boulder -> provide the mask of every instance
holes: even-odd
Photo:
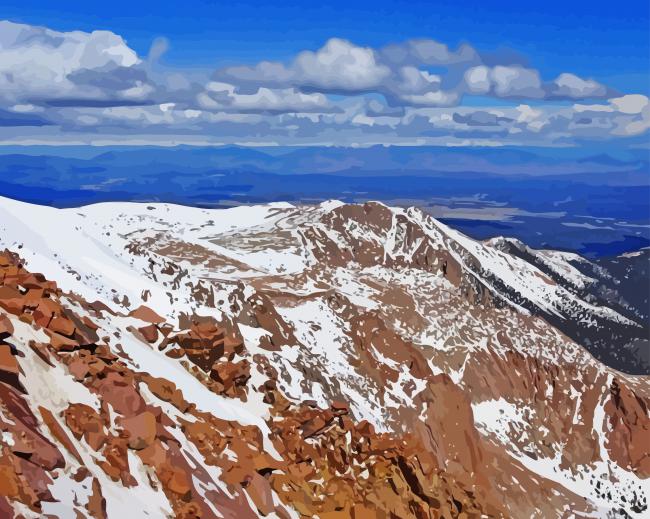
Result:
[[[20,368],[16,358],[13,354],[9,345],[4,344],[0,344],[0,371],[14,375],[18,375],[20,372]]]
[[[10,336],[14,333],[14,329],[13,325],[8,317],[4,314],[0,314],[0,340],[1,340]]]
[[[72,403],[64,412],[64,417],[66,424],[72,433],[78,440],[83,437],[90,447],[97,451],[104,445],[107,440],[107,435],[104,431],[104,425],[100,416],[92,407],[79,403]]]
[[[155,324],[156,325],[165,323],[165,319],[158,314],[153,310],[145,305],[141,305],[136,309],[130,312],[129,316],[151,324]]]
[[[129,447],[135,450],[141,450],[151,445],[156,437],[156,419],[153,413],[145,411],[130,418],[123,418],[121,421],[122,428],[128,433],[128,443]]]
[[[59,316],[55,316],[50,322],[47,328],[61,335],[68,337],[73,337],[75,330],[75,326],[73,322],[65,317]]]
[[[211,378],[223,386],[223,392],[230,394],[236,388],[245,387],[246,383],[250,378],[250,362],[245,359],[238,362],[219,362],[213,365],[210,375]]]
[[[152,324],[150,325],[138,328],[138,331],[148,343],[152,344],[156,342],[158,339],[159,334],[156,325]]]
[[[267,479],[255,471],[248,479],[245,489],[258,511],[264,516],[268,515],[274,512],[275,506],[273,502],[273,496],[272,489]]]

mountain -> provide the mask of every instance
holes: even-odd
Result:
[[[334,199],[350,203],[377,201],[393,206],[416,206],[478,240],[507,234],[537,248],[573,251],[588,257],[608,257],[650,246],[650,229],[647,224],[650,207],[650,178],[647,158],[639,150],[622,155],[585,156],[585,151],[573,150],[506,149],[413,147],[333,148],[273,148],[111,147],[107,148],[29,147],[19,148],[0,147],[0,194],[27,202],[65,208],[110,201],[162,202],[209,208],[220,208],[287,201],[298,204],[312,204]]]
[[[334,518],[543,517],[646,517],[650,492],[650,380],[648,376],[647,251],[592,262],[574,253],[533,249],[514,239],[473,240],[415,208],[394,208],[379,203],[349,204],[332,201],[305,207],[285,203],[217,209],[143,203],[107,203],[61,210],[0,198],[0,392],[1,412],[0,509],[5,516],[43,517],[307,517]]]

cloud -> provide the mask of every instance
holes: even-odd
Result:
[[[388,45],[380,49],[380,54],[385,62],[395,66],[402,66],[406,65],[417,66],[447,66],[480,62],[480,58],[478,52],[473,48],[466,44],[461,45],[456,51],[451,51],[446,45],[431,39],[412,39],[401,43]]]
[[[372,48],[334,37],[319,49],[301,51],[284,63],[263,61],[250,65],[223,68],[213,72],[169,68],[158,61],[170,45],[163,37],[155,40],[144,60],[120,36],[108,31],[64,32],[0,21],[0,139],[5,141],[61,139],[94,142],[191,142],[361,145],[378,143],[385,144],[508,145],[570,146],[619,139],[639,142],[650,128],[650,106],[645,95],[621,95],[597,81],[566,72],[550,80],[523,60],[502,52],[487,55],[465,43],[454,50],[432,39],[421,39]]]
[[[157,37],[153,41],[148,54],[147,60],[150,65],[157,63],[161,58],[169,49],[170,45],[168,40],[163,37]]]
[[[460,124],[465,124],[469,126],[498,126],[502,123],[509,123],[513,122],[513,118],[506,117],[497,113],[482,110],[478,110],[467,114],[463,114],[456,112],[453,115],[453,121]]]
[[[59,32],[44,28],[1,21],[0,26],[0,103],[5,105],[22,103],[84,105],[135,103],[145,102],[154,89],[141,66],[141,60],[120,36],[108,31],[96,31],[89,33],[79,31]]]
[[[606,130],[609,135],[628,137],[644,134],[650,127],[650,103],[647,96],[635,94],[610,99],[607,104],[587,105],[575,104],[576,123]]]
[[[562,73],[549,86],[549,93],[551,97],[578,99],[582,99],[591,97],[598,98],[602,98],[607,96],[612,93],[607,87],[591,79],[587,80],[581,78],[571,73]]]
[[[354,93],[378,90],[392,72],[388,67],[379,63],[375,51],[367,47],[359,47],[345,40],[332,38],[320,49],[314,52],[304,51],[298,54],[289,66],[272,62],[262,62],[254,67],[231,67],[217,72],[215,78],[244,85],[252,83],[257,86],[261,85],[274,87],[289,86],[311,89],[323,92],[339,92]]]
[[[488,67],[484,65],[480,65],[466,70],[464,77],[466,89],[469,93],[486,95],[490,94],[496,97],[507,98],[518,98],[539,99],[545,96],[539,72],[535,70],[518,66],[506,66],[498,65],[494,67]]]
[[[284,89],[271,89],[261,86],[256,92],[249,94],[238,94],[234,85],[218,82],[210,82],[204,91],[198,95],[198,102],[201,108],[212,111],[220,111],[248,113],[319,112],[325,112],[333,110],[325,95],[318,93],[305,94],[292,88]]]
[[[358,46],[346,40],[332,38],[319,50],[299,52],[288,64],[264,61],[252,66],[236,66],[217,70],[214,75],[215,80],[230,83],[242,89],[273,88],[294,88],[304,92],[334,93],[347,95],[382,94],[390,104],[397,106],[452,106],[460,104],[466,94],[482,95],[497,98],[567,100],[611,98],[616,92],[593,80],[585,80],[571,73],[563,73],[551,82],[544,82],[538,70],[513,63],[508,53],[494,53],[483,55],[466,43],[451,51],[445,44],[428,39],[409,40],[377,49]]]
[[[412,64],[458,63],[470,58],[464,54],[474,55],[465,49],[454,55],[446,47],[430,40],[413,41],[403,45],[388,47],[380,51],[367,47],[357,46],[346,40],[332,38],[321,48],[316,51],[302,51],[287,65],[276,62],[263,61],[252,67],[246,66],[229,67],[216,71],[214,75],[215,80],[236,85],[243,90],[262,87],[271,88],[292,88],[307,92],[318,92],[328,94],[360,95],[374,92],[382,94],[394,105],[446,106],[458,103],[459,93],[452,91],[442,91],[442,77]]]

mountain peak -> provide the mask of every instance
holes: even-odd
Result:
[[[470,515],[524,517],[538,512],[549,517],[566,508],[586,516],[618,509],[635,518],[647,512],[649,457],[642,434],[649,429],[650,390],[647,377],[623,373],[648,367],[640,356],[648,329],[626,284],[612,284],[635,256],[610,264],[591,262],[574,254],[534,249],[509,238],[475,241],[417,209],[330,201],[313,206],[284,203],[208,210],[167,204],[110,203],[60,210],[0,199],[0,339],[1,398],[12,405],[3,416],[3,466],[18,466],[0,506],[34,516],[68,510],[96,516],[122,513],[185,517],[224,515],[296,517],[425,517]],[[608,343],[597,340],[603,328],[612,331]]]

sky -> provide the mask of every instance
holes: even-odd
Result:
[[[619,5],[611,2],[538,1],[524,2],[439,1],[311,2],[217,2],[190,0],[182,2],[40,2],[3,2],[0,29],[0,144],[220,144],[361,146],[375,144],[470,146],[647,147],[650,118],[650,22],[648,2],[634,1]]]

